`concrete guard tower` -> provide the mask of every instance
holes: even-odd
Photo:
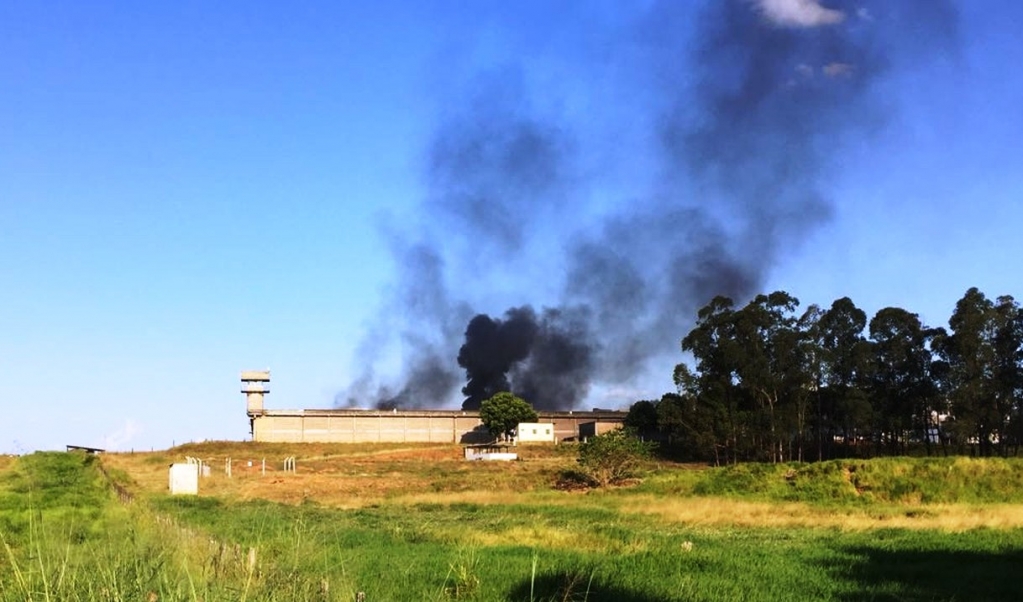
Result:
[[[256,371],[241,371],[241,392],[246,395],[247,407],[247,412],[250,418],[263,414],[264,408],[264,395],[269,393],[268,384],[270,380],[270,370]]]

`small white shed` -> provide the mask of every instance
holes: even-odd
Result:
[[[508,452],[508,445],[495,444],[474,444],[465,446],[464,451],[466,460],[475,461],[512,461],[517,460],[517,454],[513,452]]]
[[[199,465],[192,463],[175,463],[170,466],[169,475],[169,484],[171,495],[198,495]]]
[[[519,443],[555,443],[554,427],[554,423],[519,423],[517,429],[517,439]]]

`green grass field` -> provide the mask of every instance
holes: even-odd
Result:
[[[710,469],[652,463],[644,480],[612,490],[558,491],[558,472],[573,467],[571,450],[533,450],[514,464],[465,463],[457,459],[458,448],[290,446],[279,450],[250,444],[217,444],[146,454],[94,456],[40,452],[0,465],[0,600],[356,600],[360,592],[367,602],[394,600],[652,601],[671,600],[938,600],[975,601],[1023,599],[1023,487],[1023,463],[1014,460],[894,459],[802,465],[755,465]],[[230,480],[220,473],[202,482],[200,497],[171,497],[164,492],[167,461],[184,456],[299,457],[299,474],[238,472]],[[122,505],[99,469],[101,460],[113,478],[135,492],[135,502]]]

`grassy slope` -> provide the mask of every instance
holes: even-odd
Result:
[[[1023,562],[1019,477],[1023,463],[967,460],[887,460],[867,463],[739,467],[709,470],[661,465],[641,485],[604,492],[564,492],[551,489],[560,470],[573,466],[572,449],[524,448],[524,461],[511,464],[465,463],[457,446],[367,446],[204,444],[150,454],[110,454],[102,459],[111,472],[138,493],[140,502],[129,513],[106,497],[109,512],[123,512],[137,533],[157,532],[161,524],[139,508],[148,507],[177,524],[170,533],[174,549],[142,589],[172,599],[294,599],[352,600],[356,591],[366,591],[368,600],[809,600],[984,600],[1018,598],[1015,575]],[[206,458],[214,468],[198,499],[165,496],[167,464],[187,456]],[[299,474],[290,476],[278,470],[285,456],[298,457]],[[234,478],[222,474],[223,458],[234,457]],[[257,469],[265,456],[269,470],[265,476]],[[188,583],[196,583],[201,595],[191,596]],[[254,550],[254,570],[249,572],[249,549]]]
[[[97,458],[85,455],[48,452],[23,456],[0,472],[0,600],[146,600],[276,600],[264,580],[254,577],[241,553],[200,533],[184,529],[164,517],[152,514],[145,503],[125,506],[118,502],[98,467]]]
[[[839,460],[808,464],[745,464],[689,474],[690,480],[675,479],[675,487],[664,492],[703,495],[716,495],[754,499],[868,506],[879,502],[909,505],[949,503],[1023,503],[1023,462],[1019,459],[946,457],[942,458],[885,458],[870,460]]]

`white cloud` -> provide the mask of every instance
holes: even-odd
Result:
[[[854,70],[854,66],[847,63],[833,62],[823,66],[823,72],[830,77],[836,77],[851,76]]]
[[[845,15],[842,11],[821,6],[818,0],[754,0],[761,12],[768,20],[777,25],[789,27],[814,27],[838,23],[844,20]]]
[[[814,71],[813,67],[805,63],[801,63],[795,67],[796,73],[803,78],[812,78],[814,75]]]

